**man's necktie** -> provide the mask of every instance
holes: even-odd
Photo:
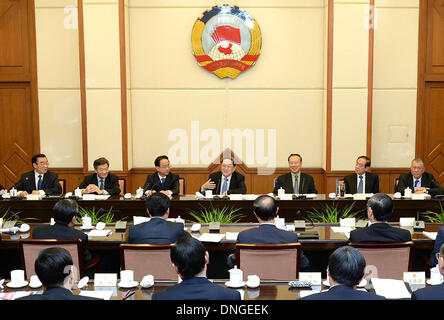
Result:
[[[299,176],[295,175],[294,190],[294,194],[298,194],[298,177]]]
[[[103,179],[100,179],[100,187],[99,185],[100,190],[103,190],[104,188],[104,183]]]
[[[163,188],[165,185],[165,177],[161,178],[161,187]]]
[[[37,187],[38,185],[38,190],[42,190],[42,175],[38,175],[38,182]]]
[[[228,184],[228,178],[224,178],[224,181],[222,189],[222,194],[225,194],[226,190],[227,192]]]
[[[363,177],[361,174],[359,177],[360,179],[357,190],[357,193],[363,193]]]
[[[418,187],[419,183],[419,179],[417,179],[416,181],[415,179],[415,183],[414,187]]]

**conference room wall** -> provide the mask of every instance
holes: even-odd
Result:
[[[418,54],[419,1],[386,1],[376,0],[377,22],[375,30],[375,41],[373,107],[372,164],[377,167],[409,167],[411,159],[415,158],[416,122],[417,87]]]
[[[286,168],[288,154],[296,151],[304,154],[304,167],[321,167],[323,159],[322,145],[323,141],[324,71],[325,1],[293,1],[280,2],[248,1],[246,9],[257,19],[267,46],[263,47],[257,65],[234,80],[228,79],[221,80],[199,67],[193,56],[187,53],[192,52],[190,34],[194,21],[210,4],[200,7],[184,7],[183,2],[168,2],[169,6],[157,1],[130,1],[129,12],[132,114],[133,166],[137,168],[152,166],[152,160],[159,154],[166,153],[173,143],[168,141],[168,133],[174,129],[184,129],[190,135],[191,121],[199,121],[200,129],[215,129],[221,136],[223,129],[266,129],[277,129],[277,143],[276,166]],[[180,167],[206,167],[208,162],[190,163],[180,163]],[[263,165],[255,159],[247,164],[253,167]],[[146,134],[147,124],[154,135]],[[177,30],[190,30],[181,33]]]
[[[77,7],[77,0],[53,0],[49,1],[35,0],[37,65],[40,132],[40,150],[46,153],[53,167],[73,168],[82,167],[82,137],[80,96],[79,53],[79,39],[75,16],[70,15]]]
[[[357,156],[366,153],[367,98],[368,66],[368,31],[368,7],[369,1],[334,1],[333,35],[333,57],[332,110],[332,142],[331,171],[349,170],[353,168]]]

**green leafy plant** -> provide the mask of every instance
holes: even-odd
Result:
[[[428,210],[422,213],[422,214],[427,221],[433,223],[444,223],[444,209],[441,203],[442,202],[439,202],[440,212],[436,212]]]
[[[82,223],[82,219],[85,215],[91,218],[91,223],[94,224],[99,223],[97,222],[111,223],[113,222],[114,214],[112,211],[112,207],[107,211],[106,211],[101,208],[96,211],[95,207],[91,208],[93,209],[87,208],[79,207],[79,213],[80,217],[78,217],[76,221],[81,224]]]
[[[362,210],[355,212],[351,212],[356,202],[353,203],[343,208],[342,209],[338,208],[338,202],[333,205],[329,205],[327,202],[322,209],[313,208],[313,211],[308,211],[308,216],[310,220],[315,223],[339,223],[341,218],[355,218],[358,213],[362,211]]]
[[[15,221],[20,224],[25,222],[26,221],[39,221],[39,219],[35,218],[30,218],[32,217],[26,218],[20,218],[19,215],[21,212],[22,211],[17,212],[13,212],[10,208],[0,208],[0,218],[4,219],[3,220],[3,222],[10,221]]]
[[[237,212],[240,211],[240,208],[235,208],[227,206],[220,208],[216,208],[211,204],[210,208],[206,208],[206,207],[200,204],[203,210],[189,210],[188,212],[196,221],[187,221],[193,223],[193,222],[202,223],[218,222],[223,223],[235,223],[240,221],[244,215]]]

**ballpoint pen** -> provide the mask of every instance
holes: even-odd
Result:
[[[127,295],[125,295],[122,299],[122,300],[126,300],[127,299],[136,293],[134,292],[136,291],[133,291]]]

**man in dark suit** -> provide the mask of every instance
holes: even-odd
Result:
[[[437,236],[435,240],[434,248],[431,254],[430,261],[430,262],[434,267],[438,262],[438,260],[436,256],[440,251],[441,246],[444,244],[444,227],[441,227],[438,231]]]
[[[412,241],[411,235],[408,230],[392,227],[387,222],[392,214],[393,208],[393,202],[391,198],[385,194],[377,193],[370,198],[367,203],[367,214],[370,221],[370,226],[351,231],[349,240],[352,242],[403,242]]]
[[[221,165],[221,171],[210,174],[209,179],[202,185],[201,189],[201,193],[204,194],[206,190],[213,190],[213,195],[243,194],[246,194],[246,188],[243,175],[239,173],[235,172],[236,163],[233,158],[224,158]]]
[[[356,161],[355,169],[355,173],[344,177],[345,193],[351,194],[362,193],[379,193],[379,179],[378,175],[368,172],[370,168],[371,163],[370,159],[366,156],[360,156]]]
[[[302,163],[302,159],[301,155],[297,154],[291,154],[288,158],[289,167],[291,172],[278,177],[273,191],[274,194],[277,194],[279,189],[282,187],[287,194],[302,194],[317,193],[314,182],[313,177],[307,174],[301,173]]]
[[[183,224],[167,221],[169,214],[170,199],[164,194],[159,192],[151,195],[146,199],[146,204],[147,212],[151,220],[131,227],[129,228],[128,243],[135,244],[166,244],[175,243],[179,237],[185,233]]]
[[[441,284],[423,288],[415,291],[412,295],[412,300],[444,300],[444,282]],[[440,248],[439,252],[435,255],[438,262],[439,271],[443,277],[444,275],[444,243]]]
[[[74,228],[78,214],[78,204],[74,200],[64,199],[59,201],[54,205],[53,210],[55,225],[43,226],[34,229],[33,234],[33,239],[81,239],[82,243],[83,259],[85,265],[93,258],[90,252],[87,248],[88,238],[86,234]]]
[[[18,196],[24,197],[30,194],[36,194],[41,196],[54,194],[59,195],[63,192],[60,184],[58,180],[58,175],[55,173],[48,170],[48,160],[44,154],[37,154],[32,157],[32,164],[34,171],[27,172],[23,174],[18,182],[13,187],[18,190]]]
[[[274,198],[267,195],[260,195],[254,202],[253,212],[260,225],[258,228],[254,228],[242,231],[238,234],[237,243],[252,244],[271,244],[294,243],[298,243],[298,237],[295,233],[278,229],[275,225],[275,218],[279,209],[276,201]],[[309,265],[308,259],[301,253],[301,269],[306,269]],[[227,258],[227,262],[230,268],[233,268],[235,264],[235,254],[232,254]]]
[[[84,194],[94,194],[115,195],[119,195],[121,191],[120,188],[117,176],[113,174],[109,173],[109,161],[104,157],[94,160],[94,169],[95,173],[86,177],[79,187]]]
[[[404,191],[408,186],[412,191],[412,193],[419,194],[427,193],[433,196],[434,195],[443,194],[443,189],[439,183],[435,180],[433,175],[429,173],[425,172],[425,168],[424,163],[422,159],[417,158],[412,161],[410,171],[410,173],[400,175],[399,180],[397,187],[397,191],[404,195]]]
[[[302,300],[386,300],[383,296],[378,295],[364,291],[356,290],[356,288],[364,276],[364,272],[366,264],[364,256],[360,253],[358,249],[349,246],[345,246],[337,249],[330,255],[327,272],[330,285],[330,290],[310,295],[301,299]]]
[[[165,154],[156,158],[154,162],[155,167],[157,172],[148,176],[145,183],[143,187],[144,194],[149,195],[154,192],[160,192],[164,193],[169,196],[179,194],[179,176],[170,172],[170,163],[168,158]]]
[[[104,299],[93,298],[79,295],[75,295],[71,292],[77,277],[76,272],[73,267],[73,263],[71,255],[66,249],[56,247],[52,247],[42,250],[39,254],[35,262],[35,268],[36,274],[46,290],[41,294],[36,294],[16,299],[19,300],[102,300]]]
[[[170,254],[172,265],[182,280],[180,283],[164,290],[159,292],[155,292],[152,296],[152,300],[241,300],[240,292],[222,287],[209,281],[206,277],[207,264],[209,263],[209,254],[203,245],[199,240],[195,239],[187,233],[182,236],[172,248]]]

